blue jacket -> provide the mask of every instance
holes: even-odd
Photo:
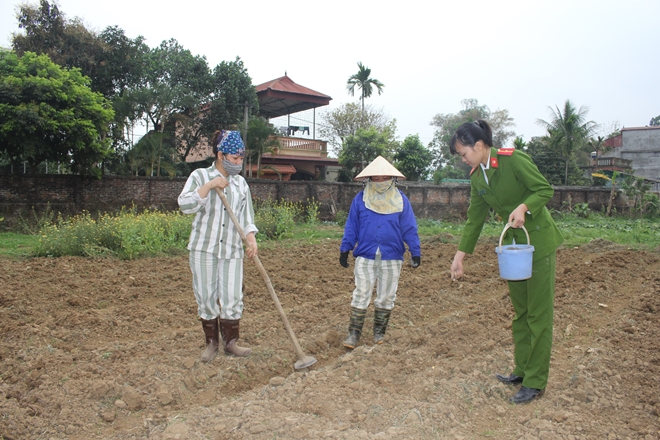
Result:
[[[404,243],[407,244],[412,256],[421,256],[421,252],[416,220],[409,201],[405,195],[401,193],[403,200],[403,211],[399,213],[387,214],[380,214],[366,208],[363,199],[362,190],[353,200],[348,216],[341,245],[340,252],[353,251],[354,257],[362,257],[374,260],[376,255],[376,251],[379,247],[382,260],[403,260],[405,249]]]

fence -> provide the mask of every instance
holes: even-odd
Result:
[[[125,207],[131,207],[167,210],[178,210],[177,197],[185,184],[185,178],[105,177],[100,180],[71,175],[44,174],[40,175],[0,175],[0,215],[8,219],[34,210],[40,212],[48,208],[66,215],[76,214],[85,211],[92,212],[113,212]],[[280,181],[260,179],[247,179],[254,199],[286,200],[293,202],[303,202],[313,199],[320,203],[320,219],[332,219],[338,210],[348,211],[353,198],[363,187],[358,183],[319,182],[315,181]],[[470,185],[459,183],[447,183],[439,185],[404,181],[399,186],[409,199],[417,218],[464,219],[469,202]],[[587,203],[593,211],[603,211],[608,203],[611,189],[599,187],[556,187],[554,196],[547,206],[559,210],[566,204]],[[615,208],[620,211],[623,207],[623,199],[617,191],[614,201]]]

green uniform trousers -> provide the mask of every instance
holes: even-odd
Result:
[[[532,277],[526,280],[508,282],[510,296],[515,312],[512,324],[512,331],[515,349],[514,358],[516,364],[513,374],[523,378],[523,385],[530,388],[545,389],[547,385],[551,355],[553,332],[554,298],[556,251],[548,255],[534,260],[532,264]]]

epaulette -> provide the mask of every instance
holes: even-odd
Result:
[[[512,155],[515,149],[516,148],[512,148],[506,147],[508,148],[501,148],[497,150],[497,154],[499,155],[510,156]]]

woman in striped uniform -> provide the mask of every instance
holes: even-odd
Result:
[[[256,229],[254,222],[254,213],[250,191],[245,179],[240,175],[245,149],[239,131],[223,131],[214,132],[212,143],[215,160],[211,167],[198,169],[192,172],[178,198],[178,203],[182,212],[186,214],[195,214],[188,249],[193,281],[193,289],[206,340],[206,347],[201,356],[202,361],[209,362],[215,357],[219,349],[220,331],[225,353],[240,356],[248,356],[252,350],[236,345],[239,338],[239,324],[243,310],[243,263],[244,247],[240,236],[215,189],[223,191],[230,206],[245,232],[248,244],[245,251],[250,258],[257,254]]]

